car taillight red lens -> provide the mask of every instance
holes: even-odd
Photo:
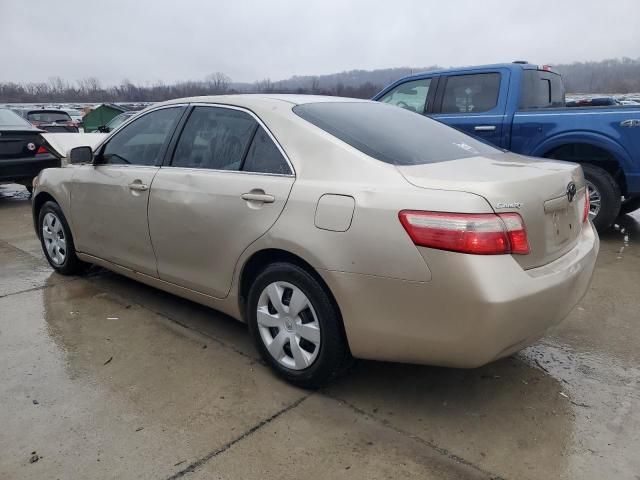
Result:
[[[46,154],[50,152],[44,146],[40,146],[36,152],[36,154]]]
[[[398,213],[400,221],[414,243],[419,246],[458,252],[483,255],[510,254],[529,254],[528,240],[524,223],[520,215],[516,213],[492,214],[467,214],[405,210]]]

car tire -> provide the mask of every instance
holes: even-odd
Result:
[[[283,262],[271,264],[258,274],[250,289],[247,301],[246,316],[250,332],[262,357],[277,374],[289,382],[303,388],[317,388],[330,382],[346,370],[352,361],[345,336],[339,311],[328,291],[315,277],[297,265]]]
[[[72,275],[80,273],[84,271],[87,265],[77,258],[74,244],[70,229],[63,213],[58,204],[52,201],[47,201],[41,208],[38,217],[38,232],[45,257],[53,269],[62,275]]]
[[[591,206],[590,218],[597,230],[601,232],[609,228],[613,223],[620,213],[621,203],[621,194],[619,186],[610,174],[601,168],[587,164],[583,164],[582,166],[589,191]]]
[[[620,214],[628,214],[634,212],[640,208],[640,195],[632,197],[625,200],[621,205]]]

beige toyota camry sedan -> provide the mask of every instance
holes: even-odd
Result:
[[[589,285],[600,242],[588,218],[589,207],[581,167],[572,163],[528,158],[498,150],[429,118],[383,103],[326,97],[274,95],[239,95],[182,99],[155,105],[118,128],[94,149],[82,146],[71,150],[69,167],[44,170],[34,182],[33,216],[48,263],[61,274],[74,274],[93,263],[169,292],[209,306],[247,323],[261,354],[277,373],[297,385],[312,387],[328,382],[356,358],[474,368],[515,352],[540,338],[548,328],[563,319],[582,297]]]

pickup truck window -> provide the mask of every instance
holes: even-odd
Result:
[[[489,111],[497,105],[499,93],[500,81],[500,73],[483,73],[481,74],[472,74],[451,76],[447,78],[441,109],[441,113],[477,113]]]
[[[406,82],[396,87],[384,95],[379,101],[397,106],[419,113],[425,113],[427,106],[427,98],[431,82],[430,78]]]
[[[556,108],[565,106],[565,93],[563,83],[560,75],[548,71],[532,70],[523,70],[522,91],[519,106],[520,109]]]
[[[292,109],[297,115],[367,155],[384,162],[397,165],[414,165],[427,164],[482,155],[495,155],[501,151],[423,115],[415,115],[409,111],[376,102],[344,102],[311,103],[298,105]]]

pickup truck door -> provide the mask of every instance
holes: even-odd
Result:
[[[506,114],[510,72],[505,69],[495,69],[497,70],[448,75],[441,77],[438,85],[432,117],[475,137],[502,148],[507,148],[509,144],[508,116]]]

